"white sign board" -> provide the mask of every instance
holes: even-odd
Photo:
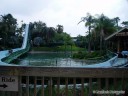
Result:
[[[0,91],[18,91],[18,77],[16,76],[0,76]]]

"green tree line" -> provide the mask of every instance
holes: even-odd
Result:
[[[105,42],[104,38],[115,32],[121,28],[123,27],[127,27],[128,25],[128,21],[124,21],[121,23],[122,25],[121,27],[119,23],[120,19],[119,17],[111,18],[108,17],[103,14],[99,15],[92,16],[92,15],[88,13],[86,16],[87,17],[82,17],[79,23],[84,22],[86,28],[88,28],[87,35],[85,36],[78,35],[75,42],[76,46],[83,47],[85,47],[89,52],[92,50],[101,50],[101,51],[105,49]],[[47,27],[46,23],[45,23],[41,21],[37,21],[33,22],[30,22],[31,41],[32,41],[33,46],[54,46],[67,45],[71,45],[74,43],[71,36],[67,33],[62,30],[64,30],[64,26],[59,24],[55,27],[57,28],[51,27]],[[7,15],[0,15],[0,50],[19,47],[22,45],[23,33],[24,28],[25,26],[25,22],[24,24],[22,20],[22,25],[20,28],[17,22],[17,19],[15,18],[10,14],[5,14]]]
[[[127,27],[128,25],[128,21],[124,21],[120,24],[122,24],[122,26],[120,25],[119,27],[119,23],[120,19],[119,17],[111,18],[108,17],[103,14],[98,15],[100,14],[98,14],[94,16],[93,16],[89,13],[87,13],[86,17],[82,17],[79,23],[78,24],[82,22],[84,22],[86,28],[88,28],[87,35],[85,36],[78,35],[77,38],[76,44],[79,46],[86,47],[84,48],[88,49],[88,52],[91,52],[91,50],[99,50],[101,51],[105,49],[105,38],[113,33],[117,31],[123,27]]]
[[[69,44],[68,45],[72,44],[72,40],[70,35],[65,32],[63,32],[64,28],[63,25],[58,24],[56,27],[57,28],[51,27],[47,27],[46,23],[45,23],[41,21],[36,21],[34,22],[30,22],[30,26],[31,40],[33,45],[36,46],[49,46],[49,47],[61,45],[65,45]],[[22,24],[20,28],[17,22],[17,19],[15,18],[10,14],[5,14],[7,15],[0,15],[0,50],[2,50],[14,48],[21,47],[23,39],[23,34],[25,33],[23,33],[25,26],[25,22],[24,24],[22,20],[21,22]]]
[[[21,33],[22,35],[21,31],[22,32],[21,28],[18,28],[17,19],[15,19],[11,14],[7,14],[5,15],[0,15],[0,50],[8,49],[11,48],[15,48],[21,46],[22,38]]]
[[[45,23],[41,21],[37,21],[39,22],[33,22],[33,23],[31,22],[30,24],[31,28],[30,28],[32,43],[34,46],[44,46],[53,47],[53,46],[66,45],[64,44],[68,45],[66,44],[71,45],[73,43],[70,35],[65,32],[63,32],[64,27],[62,26],[64,25],[59,25],[59,24],[55,27],[57,28],[51,27],[47,27],[46,23]]]

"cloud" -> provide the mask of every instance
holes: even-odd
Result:
[[[41,11],[42,10],[48,5],[49,1],[50,0],[1,0],[0,8],[0,10],[1,8],[0,13],[4,13],[5,14],[10,13],[22,15],[25,15],[28,16],[26,15],[30,16],[28,15],[32,16],[30,15],[35,14]]]
[[[0,7],[0,15],[11,13],[14,17],[18,19],[18,23],[19,22],[22,20],[26,23],[40,20],[44,22],[49,26],[57,27],[55,26],[58,24],[60,24],[64,26],[64,31],[69,33],[73,36],[77,36],[78,34],[85,35],[85,32],[88,30],[84,27],[84,23],[82,23],[78,25],[76,24],[80,21],[81,17],[87,16],[86,15],[87,11],[88,12],[92,14],[92,15],[104,13],[106,15],[111,18],[117,17],[117,16],[121,18],[123,20],[127,20],[128,16],[128,14],[126,11],[128,8],[127,6],[128,4],[126,0],[1,0]]]

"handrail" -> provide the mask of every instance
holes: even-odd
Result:
[[[111,78],[116,77],[114,78],[127,77],[128,79],[128,68],[84,68],[74,67],[76,68],[72,67],[37,67],[21,66],[1,66],[0,69],[0,75],[11,75],[20,76],[18,75],[23,76],[44,76],[59,77],[86,77],[90,78],[94,77],[98,78],[99,77],[107,77]]]
[[[128,87],[126,86],[128,83],[128,68],[84,68],[64,67],[38,67],[20,66],[1,66],[0,69],[0,74],[1,76],[5,76],[8,78],[14,78],[12,77],[18,78],[18,91],[10,92],[4,91],[0,91],[1,96],[5,96],[5,95],[5,93],[9,93],[6,96],[10,96],[11,93],[12,95],[11,96],[90,96],[94,95],[96,90],[101,91],[120,91],[124,92],[121,94],[125,94],[125,91]],[[62,88],[61,85],[65,87]],[[77,95],[77,94],[81,94],[82,95]],[[109,95],[111,94],[107,94],[107,96]],[[72,87],[68,86],[71,85]],[[99,95],[101,96],[105,95],[103,94],[104,95]],[[127,96],[127,95],[128,94],[124,95]],[[93,88],[96,87],[95,89]],[[97,96],[98,92],[96,95]],[[39,94],[41,95],[36,95]]]

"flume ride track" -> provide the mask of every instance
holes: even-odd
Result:
[[[30,50],[30,45],[31,47],[30,42],[30,35],[29,28],[29,24],[26,24],[25,31],[25,35],[23,40],[22,47],[20,47],[22,48],[12,49],[12,51],[15,50],[17,51],[11,53],[7,56],[1,59],[2,62],[9,63],[11,62],[20,56],[24,54]]]

